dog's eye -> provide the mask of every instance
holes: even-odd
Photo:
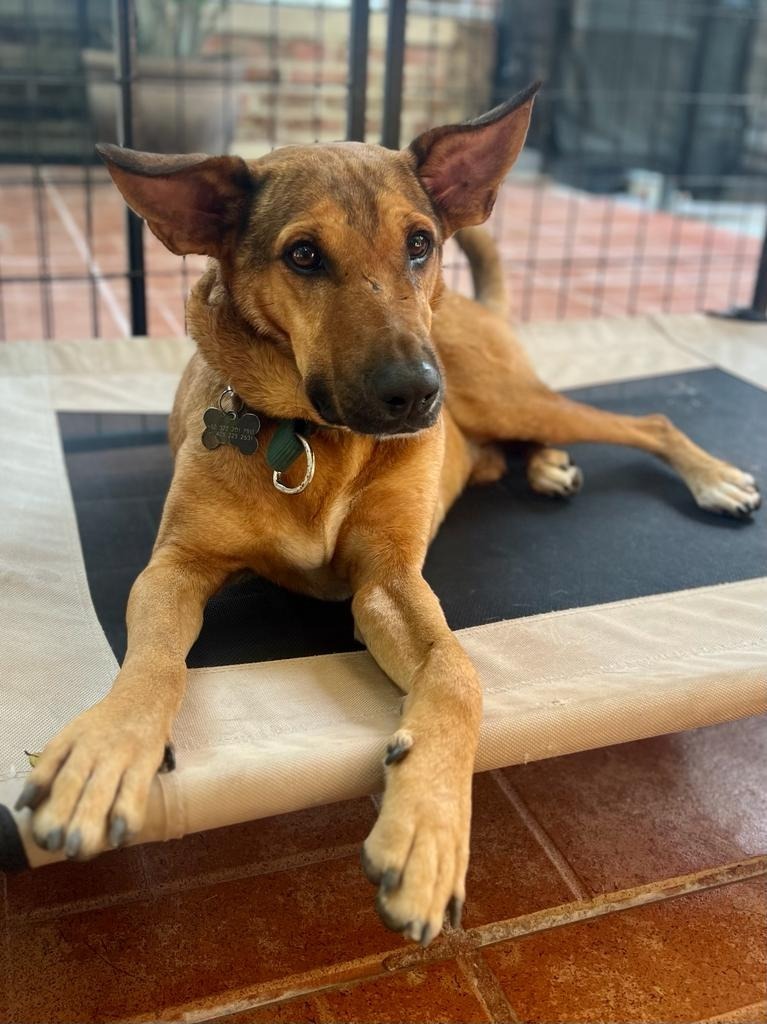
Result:
[[[411,261],[418,263],[422,262],[428,255],[431,249],[432,242],[430,236],[425,232],[421,231],[417,231],[408,238],[407,243],[408,254]]]
[[[291,268],[304,273],[310,273],[319,270],[322,266],[322,254],[318,247],[311,242],[303,240],[294,244],[286,251],[285,256],[286,261]]]

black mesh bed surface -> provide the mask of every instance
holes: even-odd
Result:
[[[424,574],[439,596],[452,628],[762,576],[767,566],[767,530],[758,512],[753,523],[719,518],[697,509],[683,484],[669,468],[641,452],[604,445],[578,445],[570,453],[586,475],[583,492],[569,501],[534,495],[525,482],[522,462],[510,452],[510,473],[496,485],[469,489],[450,512],[428,555]],[[130,585],[149,559],[172,470],[172,460],[165,436],[165,417],[112,414],[58,414],[90,590],[100,622],[118,659],[125,651],[125,607]],[[201,635],[188,657],[189,666],[198,667],[356,650],[349,603],[333,604],[291,594],[263,580],[253,579],[229,587],[209,602]],[[713,369],[568,391],[570,396],[619,413],[663,412],[704,447],[764,479],[767,392]]]

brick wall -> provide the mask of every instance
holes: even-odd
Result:
[[[260,4],[233,3],[225,28],[213,42],[213,46],[243,59],[244,78],[239,88],[240,110],[233,150],[254,156],[275,144],[336,140],[345,135],[349,17],[346,10]],[[408,18],[402,117],[402,143],[434,124],[452,122],[483,111],[489,103],[494,62],[495,35],[493,21],[412,14]],[[371,13],[368,73],[368,141],[378,141],[382,111],[386,18],[382,12]]]

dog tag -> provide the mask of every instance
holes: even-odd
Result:
[[[254,454],[260,445],[257,437],[261,424],[257,414],[248,412],[223,411],[219,408],[211,407],[206,410],[203,418],[205,429],[202,435],[202,443],[208,450],[214,450],[223,444],[237,448],[242,454]]]

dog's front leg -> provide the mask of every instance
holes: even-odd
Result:
[[[379,886],[378,909],[385,924],[426,945],[439,933],[447,909],[455,926],[460,919],[468,861],[471,806],[471,781],[481,713],[481,687],[473,665],[448,627],[439,602],[419,572],[377,562],[376,571],[356,587],[352,605],[357,629],[378,663],[405,693],[401,726],[388,745],[385,761],[386,785],[380,816],[364,846],[363,861],[367,875]]]
[[[53,851],[64,847],[68,856],[82,858],[94,855],[107,845],[118,846],[142,827],[151,782],[162,762],[171,727],[185,687],[186,673],[185,657],[200,629],[205,601],[223,583],[224,573],[193,560],[190,555],[165,546],[157,551],[132,588],[128,608],[128,647],[126,657],[112,689],[99,703],[73,720],[47,745],[40,760],[28,778],[16,807],[30,806],[34,810],[33,833],[39,845]]]

